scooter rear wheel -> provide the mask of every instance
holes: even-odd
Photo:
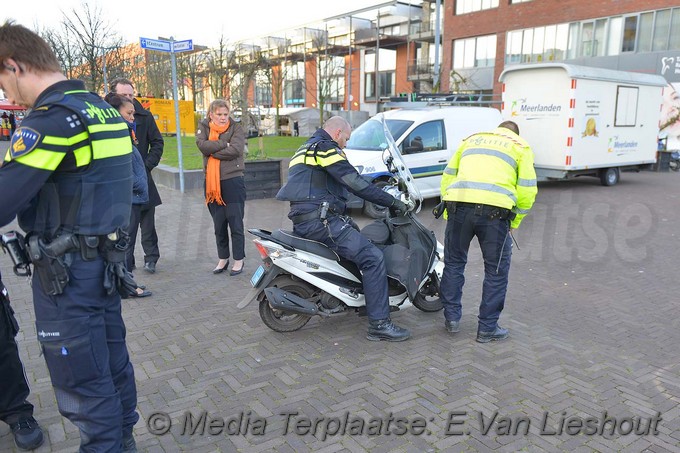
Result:
[[[266,296],[260,301],[259,308],[260,317],[265,324],[271,329],[278,332],[290,332],[298,330],[304,326],[311,318],[311,316],[301,314],[285,312],[280,310],[272,309]],[[268,287],[277,287],[302,298],[308,298],[312,296],[313,292],[313,288],[305,282],[296,281],[287,275],[276,277]]]

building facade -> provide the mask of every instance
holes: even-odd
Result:
[[[680,4],[675,0],[392,0],[269,36],[234,43],[218,73],[220,80],[216,79],[209,58],[199,59],[191,77],[185,77],[185,99],[194,99],[197,111],[205,111],[215,96],[230,98],[237,108],[316,108],[329,112],[360,110],[372,115],[384,109],[386,102],[439,92],[450,100],[477,99],[500,107],[501,87],[498,81],[505,66],[557,62],[663,75],[668,82],[668,123],[680,122],[680,101],[677,94],[680,90]],[[215,53],[214,49],[204,49],[205,57]],[[215,91],[215,82],[225,86]]]

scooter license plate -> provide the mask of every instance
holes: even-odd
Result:
[[[252,276],[250,280],[252,286],[255,287],[258,285],[262,278],[265,274],[265,269],[261,264],[256,270]]]

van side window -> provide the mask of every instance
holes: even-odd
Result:
[[[402,154],[413,154],[423,152],[441,150],[446,149],[446,135],[443,120],[435,120],[420,125],[413,130],[405,139],[402,143]]]

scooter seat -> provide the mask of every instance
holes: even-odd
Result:
[[[332,250],[322,243],[317,241],[307,239],[294,235],[293,232],[278,229],[272,233],[272,237],[296,249],[303,250],[330,260],[340,261],[340,257]]]

